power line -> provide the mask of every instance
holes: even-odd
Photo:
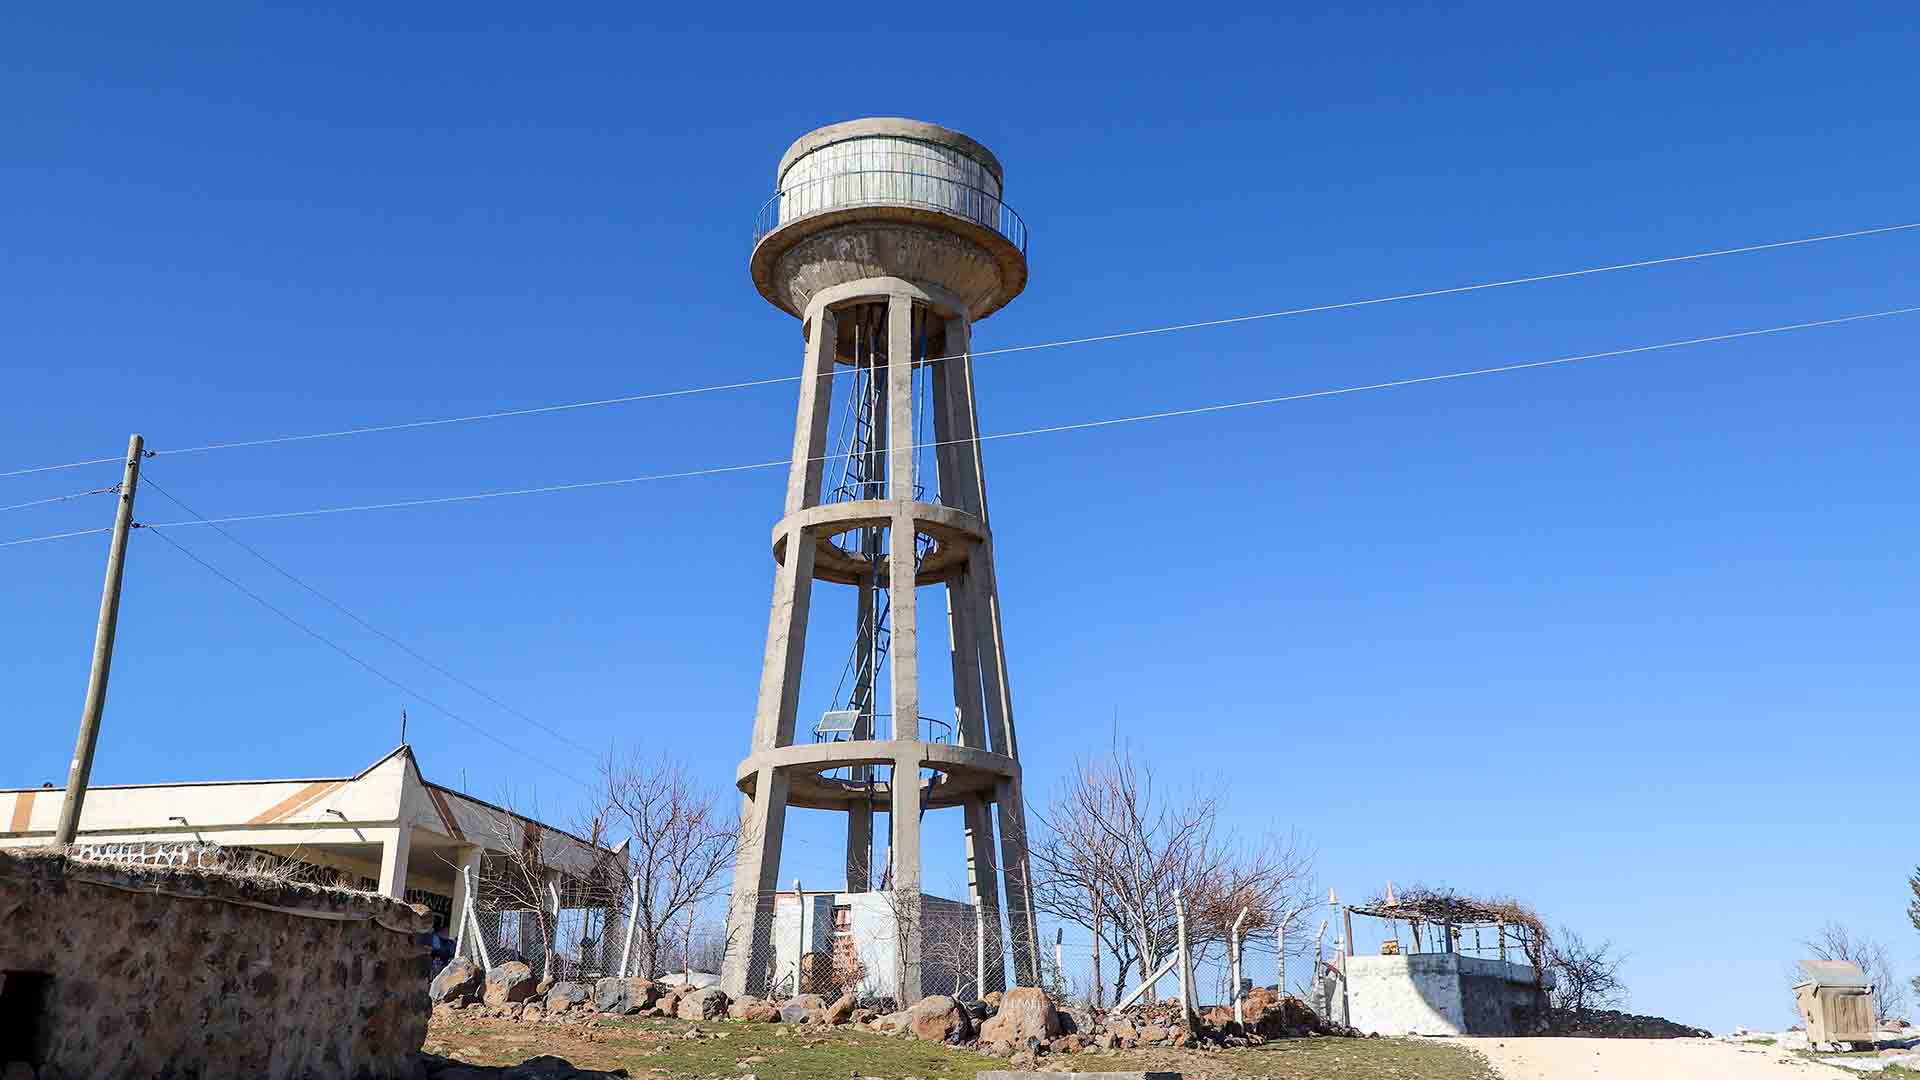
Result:
[[[112,463],[122,463],[125,459],[121,456],[80,460],[58,464],[21,468],[0,473],[0,478],[4,478],[62,470],[97,464]]]
[[[969,351],[966,355],[976,358],[1096,343],[1454,295],[1638,269],[1919,229],[1920,222],[1915,222],[1592,267],[1222,318],[1021,345]],[[797,382],[806,376],[781,376],[703,386],[418,421],[362,426],[333,431],[231,441],[158,452],[165,454],[180,454],[308,441],[473,422],[682,397]],[[831,381],[843,373],[839,364],[817,377]],[[954,354],[926,359],[929,364],[954,359]]]
[[[976,358],[1095,343],[1469,293],[1622,271],[1685,263],[1733,255],[1756,253],[1920,229],[1920,221],[1670,256],[1301,307],[1044,342],[971,351],[967,355]],[[396,431],[419,429],[683,397],[796,382],[806,376],[777,376],[694,387],[394,423],[361,425],[333,430],[216,442],[154,452],[161,454],[184,454],[322,440]],[[121,461],[115,456],[0,472],[1,478]],[[841,373],[837,367],[818,377],[832,379]],[[940,362],[954,356],[929,357],[929,362]]]
[[[512,715],[591,756],[597,756],[598,752],[502,700],[427,657],[400,639],[374,625],[336,599],[295,575],[226,529],[216,524],[153,481],[150,470],[142,478],[144,483],[200,521],[210,525],[220,534],[275,572],[329,605],[361,627],[399,649],[420,663]]]
[[[162,531],[160,526],[144,525],[139,527],[148,530],[189,559],[278,617],[400,691],[426,704],[485,738],[526,760],[539,765],[591,791],[595,789],[593,785],[525,752],[406,685],[284,611],[185,547]]]
[[[44,505],[59,503],[97,494],[113,493],[119,491],[119,485],[115,484],[65,495],[43,498],[0,507],[0,512],[15,510]]]
[[[918,444],[910,449],[993,441],[1121,425],[1485,376],[1833,326],[1920,312],[1919,305],[1913,306],[1623,348],[1365,384],[1033,428]],[[236,515],[211,519],[162,523],[165,528],[285,519],[479,501],[516,496],[622,486],[662,480],[692,478],[788,466],[791,457],[766,461],[603,480],[567,483],[466,494],[302,510]],[[832,454],[812,459],[824,462]]]
[[[93,528],[57,533],[0,542],[0,547],[18,546],[89,535],[108,533],[113,530],[109,527]]]

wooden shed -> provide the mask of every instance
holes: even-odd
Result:
[[[1793,986],[1797,1004],[1811,1044],[1817,1047],[1823,1044],[1874,1043],[1876,1027],[1874,989],[1860,968],[1849,961],[1802,960],[1798,964],[1805,977]]]

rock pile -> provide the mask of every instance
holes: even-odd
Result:
[[[852,1025],[924,1041],[976,1046],[981,1052],[1012,1059],[1016,1068],[1032,1065],[1040,1056],[1157,1046],[1213,1048],[1259,1044],[1271,1039],[1354,1034],[1325,1023],[1298,999],[1257,988],[1243,1001],[1244,1024],[1234,1022],[1231,1008],[1213,1007],[1190,1026],[1176,1002],[1145,1003],[1124,1014],[1102,1016],[1085,1009],[1059,1007],[1039,988],[1019,987],[969,1003],[938,995],[926,997],[907,1009],[879,1012],[849,992],[831,1002],[810,993],[775,1002],[751,997],[732,999],[716,986],[670,985],[637,978],[602,978],[593,983],[553,982],[541,996],[525,964],[511,963],[483,972],[467,961],[455,961],[434,980],[432,992],[436,1014],[472,1009],[481,1016],[532,1022],[590,1024],[606,1017],[671,1017],[698,1022],[727,1018],[746,1022],[833,1027]],[[557,1059],[538,1059],[516,1068],[572,1068]],[[446,1074],[445,1080],[510,1075],[492,1071]],[[512,1077],[573,1077],[576,1073],[519,1071]],[[886,1001],[867,1003],[890,1009]]]
[[[577,1068],[564,1059],[550,1056],[537,1057],[515,1066],[495,1067],[469,1065],[422,1052],[418,1057],[420,1064],[419,1074],[431,1080],[610,1080],[629,1077],[629,1073],[624,1068],[604,1072]]]
[[[1645,1039],[1712,1037],[1709,1031],[1676,1023],[1661,1017],[1638,1015],[1612,1010],[1590,1010],[1582,1012],[1555,1010],[1547,1018],[1547,1034],[1575,1037]]]

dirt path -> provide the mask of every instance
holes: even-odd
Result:
[[[1564,1038],[1465,1038],[1454,1040],[1483,1054],[1505,1080],[1592,1080],[1596,1078],[1639,1080],[1853,1080],[1858,1074],[1796,1058],[1770,1047],[1745,1046],[1702,1039],[1643,1040]]]

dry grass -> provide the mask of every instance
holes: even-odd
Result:
[[[750,1074],[782,1080],[845,1080],[849,1077],[918,1077],[927,1080],[970,1080],[978,1071],[1007,1068],[1005,1061],[966,1050],[858,1029],[651,1019],[604,1020],[589,1026],[459,1018],[434,1020],[426,1051],[472,1064],[513,1065],[544,1053],[559,1056],[582,1068],[626,1068],[633,1076],[661,1080],[706,1080]],[[1455,1045],[1417,1040],[1316,1038],[1281,1041],[1254,1048],[1214,1053],[1163,1049],[1042,1059],[1042,1068],[1093,1071],[1160,1069],[1213,1080],[1497,1080],[1480,1057]]]

